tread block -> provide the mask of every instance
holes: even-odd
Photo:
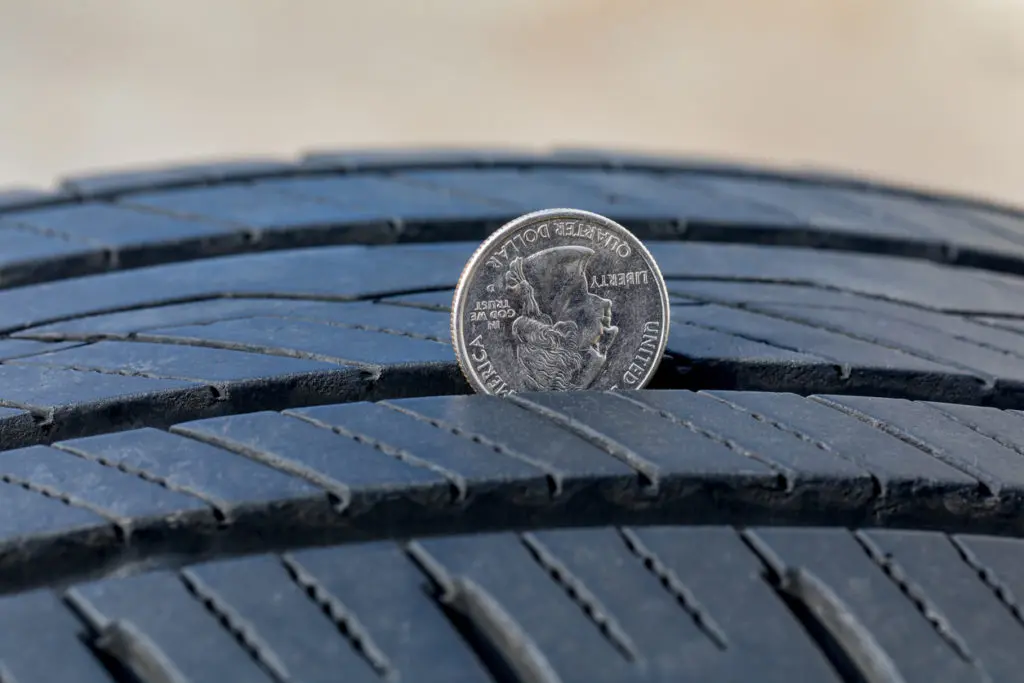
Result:
[[[173,491],[129,473],[59,450],[44,446],[35,446],[0,452],[0,476],[12,477],[19,481],[82,501],[114,518],[125,520],[133,518],[179,514],[183,512],[209,509],[206,503],[195,497]]]
[[[197,491],[224,504],[226,508],[239,508],[264,503],[279,504],[286,500],[319,495],[319,489],[298,477],[287,474],[253,459],[191,439],[150,428],[82,438],[60,442],[59,446],[135,470],[143,471],[164,479],[174,485]]]
[[[360,328],[365,327],[368,331],[383,330],[414,336],[424,337],[450,346],[451,334],[449,316],[436,312],[406,307],[402,308],[367,302],[334,302],[294,301],[290,310],[276,313],[284,317],[336,324]]]
[[[729,402],[740,406],[764,418],[822,443],[835,452],[859,464],[877,478],[883,488],[883,494],[896,496],[954,492],[977,485],[976,479],[915,447],[865,423],[821,404],[793,394],[750,392],[707,392]]]
[[[876,221],[883,223],[895,221],[915,226],[921,236],[977,248],[981,248],[1003,253],[1024,253],[1023,243],[1008,238],[982,221],[972,220],[945,205],[899,197],[887,196],[879,192],[868,193],[848,190],[827,189],[821,191],[826,198],[834,198],[848,204],[865,208]]]
[[[541,487],[546,485],[542,470],[526,463],[497,453],[492,449],[381,405],[369,403],[353,403],[298,409],[287,412],[310,418],[352,434],[367,438],[382,444],[386,448],[399,449],[425,461],[465,478],[471,486],[496,484],[509,480],[523,480],[520,485]]]
[[[521,395],[548,410],[557,412],[572,422],[596,431],[621,444],[669,478],[677,472],[688,477],[723,477],[744,480],[756,478],[772,479],[776,474],[767,466],[731,450],[723,444],[665,418],[652,411],[645,410],[613,395],[593,392],[554,393],[533,392]]]
[[[344,299],[373,297],[404,291],[453,287],[473,248],[473,244],[395,245],[382,252],[367,246],[324,247],[257,254],[243,254],[84,277],[75,280],[47,283],[0,292],[0,330],[44,323],[60,319],[127,308],[152,306],[185,300],[231,296],[259,296]],[[387,278],[381,278],[381,257],[386,257]]]
[[[465,196],[479,200],[502,202],[520,212],[537,210],[554,206],[571,206],[609,216],[626,214],[651,213],[652,209],[639,202],[621,201],[612,202],[599,189],[565,185],[557,186],[547,181],[545,177],[514,169],[482,170],[437,170],[404,172],[394,175],[400,180],[448,190],[457,196]]]
[[[742,280],[755,280],[818,286],[915,305],[934,310],[1015,315],[1024,315],[1024,298],[1011,279],[994,274],[894,256],[856,254],[763,245],[652,242],[648,246],[666,278]]]
[[[326,228],[347,224],[362,224],[380,221],[379,211],[327,203],[258,186],[225,184],[214,187],[196,188],[133,195],[122,200],[123,204],[161,210],[177,216],[206,218],[263,231],[302,228]]]
[[[970,656],[977,658],[981,667],[995,680],[1012,680],[1018,676],[1024,662],[1024,628],[1004,606],[994,592],[981,581],[975,571],[961,559],[955,547],[944,535],[932,533],[881,530],[863,532],[906,573],[906,579],[917,591],[918,597],[933,605],[949,630],[949,637]]]
[[[207,179],[198,167],[185,165],[147,168],[120,171],[114,170],[83,174],[67,177],[61,183],[62,189],[83,198],[105,197],[126,192],[137,191],[193,184],[201,184]]]
[[[301,302],[284,299],[211,299],[200,301],[151,307],[75,318],[37,327],[32,327],[11,336],[16,337],[30,337],[38,339],[77,337],[104,334],[120,336],[152,328],[171,327],[211,323],[229,319],[283,314],[295,309]]]
[[[853,489],[862,488],[864,495],[870,496],[872,484],[870,476],[864,468],[837,454],[817,447],[769,424],[755,420],[747,413],[734,409],[726,404],[696,393],[680,391],[647,391],[637,393],[636,399],[648,405],[654,410],[670,414],[677,420],[689,422],[699,428],[736,443],[742,448],[762,457],[764,461],[777,464],[796,473],[799,478],[814,479],[829,482],[841,480],[843,489],[850,495]]]
[[[156,572],[124,579],[103,581],[76,586],[68,591],[68,598],[85,616],[95,630],[101,631],[115,621],[124,620],[134,625],[161,651],[185,679],[193,683],[220,683],[224,681],[273,682],[271,678],[218,620],[217,616],[190,594],[178,576],[165,572]]]
[[[39,209],[6,215],[7,220],[27,225],[43,231],[49,231],[73,240],[80,240],[94,245],[119,249],[159,244],[163,250],[175,244],[190,241],[204,242],[211,245],[218,243],[225,244],[240,242],[238,230],[229,226],[194,220],[187,220],[157,213],[108,204],[94,203]],[[186,258],[196,252],[193,248],[180,254]]]
[[[441,311],[450,313],[454,294],[454,290],[443,290],[391,296],[381,299],[379,303]]]
[[[968,535],[958,535],[953,538],[964,559],[975,571],[979,580],[995,593],[1008,611],[1020,622],[1022,611],[1021,599],[1024,595],[1024,544],[1019,539]]]
[[[424,148],[420,149],[348,149],[311,151],[304,156],[303,166],[310,168],[328,168],[346,171],[449,167],[484,167],[499,163],[528,165],[546,157],[525,150],[497,149]]]
[[[7,287],[98,270],[107,269],[109,256],[95,246],[33,231],[6,220],[0,220],[0,285]]]
[[[142,376],[176,379],[193,382],[225,382],[274,376],[337,370],[337,365],[316,361],[212,348],[139,342],[102,341],[92,344],[20,359],[12,362],[19,365],[40,365],[137,373]]]
[[[0,671],[4,672],[5,679],[13,682],[30,681],[74,681],[82,683],[113,683],[113,678],[85,644],[86,628],[56,596],[48,591],[41,590],[0,598],[0,632],[4,633],[0,641]]]
[[[722,656],[729,658],[730,664],[741,671],[758,671],[759,680],[781,682],[799,680],[833,681],[837,679],[823,656],[781,600],[762,578],[763,567],[732,529],[719,527],[645,527],[626,530],[639,545],[636,550],[655,563],[654,570],[661,573],[683,596],[680,600],[690,601],[692,610],[699,608],[717,623],[729,644]]]
[[[80,404],[106,401],[119,398],[190,387],[195,384],[181,381],[116,375],[108,375],[42,366],[14,365],[0,365],[0,399],[44,412],[48,410],[76,410]]]
[[[97,512],[63,501],[57,497],[26,489],[19,485],[3,482],[0,486],[0,538],[8,540],[37,535],[58,534],[70,534],[80,530],[109,525],[109,521]]]
[[[577,592],[591,596],[610,631],[618,631],[622,647],[630,647],[636,659],[646,665],[655,679],[689,679],[693,677],[713,680],[726,662],[719,644],[697,626],[690,615],[628,549],[619,534],[612,528],[536,532],[528,535],[528,543],[542,562],[559,567],[558,571],[563,572],[562,582],[575,582]]]
[[[868,397],[823,396],[828,402],[838,404],[854,411],[881,425],[888,425],[948,463],[978,478],[997,496],[1003,492],[1016,498],[1022,495],[1024,484],[1024,471],[1021,455],[955,421],[926,404],[899,399],[880,399]]]
[[[989,377],[1000,377],[1018,384],[1024,380],[1024,357],[996,351],[968,341],[961,340],[941,330],[890,317],[880,316],[876,313],[853,310],[808,309],[798,306],[769,305],[758,307],[762,311],[814,326],[837,331],[841,333],[933,360]]]
[[[338,204],[376,210],[381,220],[400,219],[417,219],[434,221],[485,220],[500,220],[514,218],[513,209],[498,202],[490,202],[463,196],[454,196],[444,190],[404,183],[389,176],[364,175],[360,176],[297,178],[259,182],[257,186]]]
[[[0,211],[9,211],[26,208],[64,203],[72,201],[70,196],[62,192],[56,192],[26,187],[6,187],[0,190]]]
[[[1013,213],[982,208],[944,203],[943,209],[953,215],[959,215],[964,217],[969,221],[1004,236],[1009,240],[1018,243],[1024,235],[1024,222],[1017,211]]]
[[[432,539],[417,542],[419,555],[425,555],[437,580],[450,583],[459,580],[470,581],[491,598],[542,655],[560,679],[566,683],[628,680],[637,673],[634,665],[603,636],[601,629],[568,594],[532,557],[514,534],[490,534],[472,537]]]
[[[1019,334],[989,325],[979,324],[967,318],[849,293],[804,286],[763,283],[700,281],[687,281],[672,283],[672,293],[707,302],[723,302],[756,310],[763,308],[770,312],[773,306],[782,306],[793,312],[798,306],[801,313],[811,315],[807,308],[846,309],[869,312],[874,315],[925,327],[965,340],[1020,356],[1021,345],[1024,340]]]
[[[931,373],[957,373],[953,369],[932,361],[810,325],[796,323],[770,316],[713,305],[676,307],[673,311],[682,322],[705,327],[788,349],[809,353],[841,363],[852,363],[862,367],[875,369],[904,368]]]
[[[204,440],[242,453],[259,461],[287,471],[299,468],[340,483],[358,494],[383,493],[447,485],[444,478],[428,469],[404,462],[362,443],[300,420],[277,413],[261,412],[182,423],[173,427],[171,431]],[[301,415],[307,411],[290,411]]]
[[[438,604],[428,596],[427,581],[396,545],[388,543],[373,543],[339,548],[306,550],[290,554],[289,562],[305,575],[299,579],[313,582],[326,600],[335,602],[377,648],[383,661],[398,674],[401,680],[414,680],[434,683],[482,683],[491,681],[478,659],[445,616]]]
[[[896,239],[916,238],[924,240],[933,236],[895,216],[881,222],[872,216],[869,208],[842,201],[838,195],[829,195],[812,186],[808,187],[797,184],[762,180],[703,177],[692,181],[722,195],[761,203],[792,215],[800,221],[822,229],[835,230]]]
[[[425,362],[452,362],[452,351],[450,345],[396,334],[333,326],[304,321],[275,318],[247,318],[194,326],[158,328],[139,333],[136,338],[145,341],[172,341],[216,345],[221,348],[281,355],[297,354],[334,363],[389,364]]]
[[[839,529],[780,529],[758,528],[752,535],[772,551],[781,565],[773,569],[780,574],[788,569],[802,569],[810,572],[824,582],[849,611],[849,617],[862,625],[888,655],[908,683],[930,683],[935,680],[954,681],[977,681],[978,673],[972,665],[960,658],[935,630],[925,616],[899,588],[868,556],[849,532]]]
[[[402,399],[389,402],[395,405],[413,411],[427,418],[461,430],[468,436],[478,434],[492,442],[545,462],[555,470],[573,479],[598,478],[609,476],[633,478],[634,473],[632,469],[586,441],[548,421],[497,397],[479,395]]]
[[[16,359],[22,359],[29,356],[66,349],[77,346],[77,343],[63,343],[45,342],[23,339],[1,339],[0,344],[0,361],[6,362]]]
[[[156,168],[144,168],[131,171],[111,171],[76,175],[64,179],[62,183],[63,188],[85,198],[106,197],[125,193],[191,185],[201,185],[208,182],[258,177],[288,172],[294,168],[293,164],[281,160],[262,158],[241,159],[214,161]]]
[[[699,184],[688,183],[685,176],[665,176],[660,174],[620,171],[592,171],[588,170],[566,171],[543,170],[533,172],[536,176],[562,183],[592,188],[610,197],[624,197],[631,201],[641,202],[646,206],[656,207],[667,214],[678,217],[689,223],[727,224],[734,223],[757,227],[792,227],[800,225],[792,215],[779,209],[733,197],[724,197]]]
[[[926,402],[927,405],[951,417],[956,421],[1001,444],[1020,453],[1024,453],[1024,422],[1021,411],[1009,410],[1001,410],[993,408],[933,402]]]
[[[268,648],[267,656],[274,658],[278,668],[293,681],[336,681],[340,677],[347,681],[378,682],[378,675],[358,653],[340,630],[292,579],[278,557],[264,556],[195,566],[184,570],[186,578],[195,583],[200,592],[211,597],[221,611],[230,611],[235,619],[247,626],[251,637],[258,639]]]
[[[688,324],[677,315],[673,315],[673,324],[670,328],[667,350],[692,361],[706,365],[719,365],[724,362],[739,363],[756,363],[772,366],[773,380],[776,375],[780,384],[787,375],[795,379],[816,375],[825,381],[836,376],[837,372],[834,362],[810,354],[793,351],[770,344],[715,330]],[[672,310],[676,310],[678,306],[673,305]]]

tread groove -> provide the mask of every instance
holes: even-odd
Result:
[[[391,446],[377,439],[351,431],[343,427],[327,423],[310,416],[285,410],[281,413],[288,417],[300,420],[371,447],[383,454],[411,465],[429,470],[441,475],[449,482],[453,504],[464,502],[468,494],[467,482],[463,476],[447,468],[423,459],[403,449]]]
[[[835,455],[855,465],[871,477],[875,491],[876,496],[881,495],[884,489],[883,484],[876,474],[867,469],[862,463],[844,453],[837,451],[828,444],[796,428],[731,401],[719,394],[706,391],[699,391],[701,395],[717,401],[740,413],[749,415],[753,419],[786,433],[825,452]]]
[[[320,609],[334,624],[340,633],[377,674],[390,683],[399,680],[398,671],[394,665],[377,645],[355,615],[349,610],[291,555],[286,554],[280,558],[288,574],[296,584]]]
[[[188,679],[149,637],[128,620],[112,620],[94,637],[93,644],[101,658],[110,657],[117,666],[111,673],[120,681],[124,678],[123,683],[189,683]],[[120,676],[124,672],[128,672],[128,677]]]
[[[522,533],[519,538],[531,556],[583,612],[611,645],[628,661],[635,663],[642,663],[642,658],[632,640],[612,614],[586,586],[581,579],[577,577],[538,539],[532,533]]]
[[[775,568],[785,566],[766,543],[748,531],[741,531],[741,538],[761,561],[765,570],[764,579],[779,596],[782,602],[821,650],[845,683],[907,683],[891,657],[872,635],[869,629],[857,619],[853,612],[829,586],[812,572],[802,567],[787,568],[780,572]]]
[[[453,576],[415,540],[405,545],[405,552],[435,586],[433,597],[441,607],[444,615],[498,683],[562,683],[562,679],[529,634],[486,589],[467,577]]]
[[[259,666],[278,683],[291,683],[291,678],[282,662],[251,624],[247,623],[231,606],[224,601],[198,577],[186,568],[179,576],[189,593],[220,623]]]
[[[946,418],[984,437],[993,441],[1003,447],[1018,453],[1024,456],[1024,448],[996,433],[990,432],[974,422],[957,415],[953,412],[945,409],[939,404],[933,403],[924,403],[927,407],[940,413]],[[1024,422],[1022,422],[1022,427],[1024,427]]]
[[[942,365],[959,369],[984,379],[986,390],[994,387],[996,380],[994,376],[972,367],[953,360],[942,358],[912,347],[883,341],[870,334],[857,334],[838,326],[824,324],[819,321],[812,322],[800,317],[783,315],[774,310],[749,309],[733,304],[719,304],[738,310],[754,311],[758,314],[810,328],[824,331],[869,344],[891,351],[908,355]],[[999,352],[1005,354],[1005,350]]]
[[[428,417],[401,405],[385,400],[377,404],[386,407],[459,437],[464,438],[489,448],[499,455],[523,462],[543,471],[546,475],[550,494],[552,498],[557,498],[561,495],[565,473],[558,470],[541,460],[508,448],[495,441],[477,433],[472,433],[445,422]]]
[[[351,500],[351,491],[347,485],[306,466],[271,456],[252,448],[216,436],[207,432],[194,432],[172,427],[171,433],[228,451],[257,462],[289,475],[299,477],[321,488],[325,493],[336,512],[343,515],[348,508]]]
[[[922,587],[915,583],[894,557],[884,551],[869,537],[861,531],[853,531],[852,535],[867,555],[912,603],[920,614],[924,617],[939,636],[960,658],[981,670],[981,666],[977,659],[970,651],[965,641],[954,629],[948,620],[928,598]]]
[[[603,393],[614,398],[623,400],[645,411],[659,416],[698,435],[708,439],[725,447],[741,456],[761,463],[777,474],[779,480],[783,487],[785,492],[790,493],[795,489],[796,472],[784,465],[762,455],[749,450],[737,442],[725,436],[698,426],[691,421],[650,405],[619,392],[609,390]]]
[[[629,550],[641,560],[645,568],[654,575],[680,606],[691,618],[696,626],[721,650],[727,650],[729,646],[729,639],[721,627],[677,575],[663,563],[656,553],[646,546],[637,534],[629,528],[620,528],[619,532]]]
[[[557,411],[529,400],[518,394],[508,394],[505,399],[526,410],[548,419],[582,438],[611,456],[621,461],[636,472],[642,489],[652,495],[657,495],[660,482],[660,472],[658,466],[618,442],[602,434],[597,430]]]
[[[946,456],[942,451],[895,426],[872,417],[857,410],[830,400],[822,396],[815,395],[807,397],[824,405],[851,416],[932,456],[944,463],[964,473],[978,481],[984,495],[989,496],[997,496],[1002,486],[992,476],[984,471],[965,462]]]
[[[111,523],[118,538],[119,542],[127,542],[131,534],[131,528],[125,525],[125,521],[110,511],[78,498],[60,490],[7,474],[0,474],[0,481],[12,485],[18,486],[31,492],[36,493],[45,497],[57,500],[71,507],[76,507],[87,510],[105,519]]]
[[[122,462],[115,462],[101,456],[95,456],[62,442],[58,442],[50,446],[56,449],[115,470],[137,477],[142,480],[159,486],[165,489],[190,496],[202,501],[211,507],[212,513],[219,523],[223,524],[229,522],[230,516],[224,506],[223,502],[190,487],[175,484],[165,478],[142,469],[128,465]]]
[[[1023,627],[1024,625],[1024,609],[1012,590],[1005,583],[1001,581],[997,573],[983,563],[972,550],[955,535],[947,535],[949,539],[961,558],[970,568],[976,572],[979,578],[993,593],[1000,602]]]

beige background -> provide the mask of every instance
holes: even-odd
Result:
[[[395,0],[0,0],[0,184],[47,184],[60,173],[131,164],[249,154],[291,154],[315,146],[473,143],[511,145],[589,144],[705,154],[847,170],[1024,202],[1024,0]]]

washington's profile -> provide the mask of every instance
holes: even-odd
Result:
[[[520,314],[514,321],[511,328],[517,362],[522,372],[524,388],[531,390],[560,390],[587,389],[607,361],[607,350],[618,334],[619,329],[611,324],[612,301],[588,292],[586,266],[595,252],[590,248],[578,246],[561,246],[543,250],[526,257],[515,257],[509,264],[505,279],[506,287],[521,300]]]

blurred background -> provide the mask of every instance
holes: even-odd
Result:
[[[792,166],[817,166],[1024,203],[1024,0],[290,0],[0,0],[0,185],[48,184],[59,174],[140,164],[256,154],[292,154],[316,147],[397,145],[585,145],[706,155]]]

